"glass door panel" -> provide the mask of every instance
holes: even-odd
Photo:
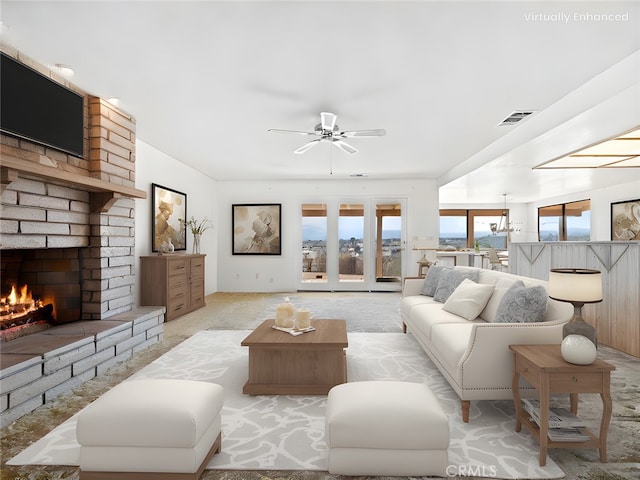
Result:
[[[302,241],[302,273],[301,280],[303,284],[326,284],[328,281],[327,270],[327,236],[328,232],[327,211],[327,204],[303,204],[301,211]]]
[[[375,237],[376,241],[375,268],[375,279],[376,283],[389,282],[400,282],[402,277],[403,252],[402,237],[402,209],[400,203],[392,203],[388,204],[376,204],[375,208],[376,216]]]
[[[365,258],[365,230],[364,204],[351,204],[341,203],[339,208],[338,225],[338,278],[339,282],[360,283],[364,282]]]
[[[369,198],[358,197],[357,199],[333,198],[315,203],[309,202],[301,205],[301,260],[299,288],[303,290],[334,291],[400,290],[404,267],[404,233],[403,215],[405,200],[399,199],[379,201]]]

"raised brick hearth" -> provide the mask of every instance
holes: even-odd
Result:
[[[83,95],[85,99],[85,153],[82,159],[21,139],[0,134],[0,145],[2,158],[1,185],[0,251],[3,278],[1,295],[6,295],[5,273],[42,291],[51,291],[62,296],[55,308],[58,322],[75,321],[0,344],[0,413],[3,426],[61,393],[77,386],[117,362],[162,338],[164,308],[135,308],[135,216],[136,198],[146,198],[146,193],[135,188],[135,119],[102,99],[89,95],[17,52],[2,46],[4,52]],[[22,264],[18,274],[12,270],[18,262]]]

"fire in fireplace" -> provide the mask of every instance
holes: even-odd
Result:
[[[68,249],[4,249],[0,258],[1,272],[0,293],[0,341],[7,341],[46,329],[51,325],[81,320],[81,303],[80,258],[79,249],[75,248]]]
[[[33,332],[35,326],[48,326],[48,324],[55,322],[54,309],[54,303],[47,303],[39,298],[34,298],[26,284],[18,288],[14,285],[11,286],[11,292],[7,295],[0,299],[0,336],[4,340],[12,339]],[[36,329],[40,330],[42,327]]]

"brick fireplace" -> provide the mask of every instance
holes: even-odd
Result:
[[[0,134],[1,174],[0,248],[1,271],[0,296],[7,296],[10,283],[27,284],[34,294],[55,297],[55,322],[64,324],[1,343],[0,406],[2,426],[66,391],[95,376],[105,369],[162,338],[164,308],[150,307],[134,308],[135,268],[135,206],[137,198],[146,198],[146,193],[135,188],[135,119],[106,101],[82,91],[22,54],[2,44],[2,51],[83,95],[85,118],[83,159],[22,139]]]
[[[134,232],[135,198],[146,198],[146,193],[135,188],[135,120],[106,101],[82,91],[17,52],[7,52],[24,63],[50,76],[83,95],[85,99],[85,155],[82,159],[41,145],[1,134],[2,172],[2,207],[0,227],[0,245],[3,277],[7,266],[3,258],[12,258],[11,250],[24,252],[13,255],[32,257],[31,270],[36,262],[43,266],[54,262],[44,262],[45,258],[55,254],[45,252],[54,248],[59,261],[77,254],[80,294],[80,319],[104,319],[132,309],[134,301],[133,289],[135,281]],[[42,252],[30,254],[30,250]],[[61,253],[68,248],[70,253]]]

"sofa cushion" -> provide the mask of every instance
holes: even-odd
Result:
[[[445,270],[451,270],[451,268],[443,266],[432,265],[427,271],[424,282],[421,294],[427,296],[433,297],[435,293],[441,274]]]
[[[547,291],[543,286],[539,285],[528,287],[523,285],[513,284],[505,293],[501,301],[496,314],[496,323],[524,323],[539,322],[544,320],[548,298]]]
[[[416,305],[431,304],[435,302],[432,297],[428,296],[420,295],[410,295],[412,296],[403,297],[400,304],[402,319],[409,319],[411,309]]]
[[[479,284],[467,278],[465,278],[452,293],[443,305],[443,310],[456,314],[468,320],[472,320],[478,317],[485,307],[493,292],[495,286],[491,285]]]
[[[447,269],[441,272],[436,290],[433,296],[436,301],[444,303],[458,286],[466,277],[477,283],[479,276],[479,272],[476,270],[469,270]]]
[[[411,309],[410,315],[409,328],[418,336],[427,340],[431,340],[432,331],[432,327],[438,324],[461,323],[467,324],[469,321],[455,314],[443,310],[441,303],[434,302],[430,304],[417,305]]]
[[[480,317],[488,322],[495,322],[498,308],[506,292],[512,285],[517,284],[524,287],[524,283],[520,280],[514,280],[506,277],[498,279],[494,285],[494,290],[483,311],[481,312]]]

